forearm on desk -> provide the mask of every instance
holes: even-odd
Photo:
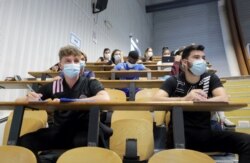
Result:
[[[98,92],[95,96],[87,98],[85,99],[88,100],[101,101],[105,102],[106,101],[110,101],[110,98],[107,92],[103,90],[99,92]]]

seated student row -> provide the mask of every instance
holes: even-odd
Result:
[[[182,55],[183,72],[177,76],[173,76],[166,80],[161,88],[155,96],[155,100],[162,100],[166,101],[177,100],[206,101],[207,100],[228,101],[227,97],[218,77],[214,74],[209,74],[205,72],[206,68],[204,48],[202,45],[192,45],[185,48]],[[44,100],[50,98],[56,100],[61,97],[72,98],[86,98],[87,100],[104,101],[109,101],[110,97],[99,81],[86,78],[79,76],[80,70],[80,59],[81,53],[77,48],[66,46],[61,49],[59,53],[60,62],[64,74],[64,78],[45,85],[40,88],[39,93],[29,92],[26,97],[19,100],[37,101],[40,99]],[[236,153],[239,154],[239,163],[245,163],[250,161],[250,136],[246,134],[222,131],[212,131],[210,125],[210,112],[184,112],[185,131],[187,148],[199,151],[216,151]],[[49,149],[72,148],[78,146],[86,146],[87,128],[88,120],[88,112],[68,111],[56,111],[54,115],[55,122],[53,126],[30,133],[23,136],[19,139],[18,144],[32,150],[36,155],[38,151]],[[170,130],[167,143],[168,148],[173,148],[171,134]],[[76,144],[73,139],[80,134],[83,139]],[[170,129],[172,124],[170,120]],[[208,83],[210,87],[206,87]]]
[[[124,62],[123,57],[121,50],[117,49],[114,50],[110,57],[110,50],[109,48],[105,48],[103,52],[103,57],[100,57],[98,61],[96,62],[107,62],[113,65],[115,65],[113,70],[149,70],[144,65],[140,63],[141,61],[138,52],[135,51],[131,51],[128,55],[127,60],[128,61]],[[163,47],[162,52],[162,57],[171,55],[175,57],[173,65],[171,69],[171,75],[178,75],[181,70],[180,66],[180,61],[182,53],[185,47],[180,47],[180,48],[176,50],[171,52],[168,47]],[[234,125],[230,120],[228,120],[225,115],[224,112],[214,112],[211,121],[213,128],[220,129],[224,126],[229,127],[235,127],[235,123]],[[87,56],[85,53],[81,52],[80,70],[82,75],[89,78],[95,78],[95,76],[94,72],[89,70],[85,68],[87,60]],[[142,61],[146,62],[150,62],[152,61],[153,53],[153,49],[149,47],[149,48],[146,49],[143,60]],[[58,77],[53,78],[55,79],[59,79],[64,76],[59,62],[57,64],[50,68],[50,70],[56,71],[60,71],[60,76]],[[129,76],[131,77],[119,78],[122,80],[138,80],[140,76]],[[128,97],[130,96],[129,92],[130,92],[129,88],[120,89],[125,92],[126,96]],[[161,79],[166,80],[169,76],[170,75],[166,75]],[[136,88],[135,93],[137,93],[140,89],[141,88]],[[157,64],[162,64],[160,60]],[[221,124],[216,123],[219,121]]]

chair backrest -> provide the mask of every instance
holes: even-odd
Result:
[[[131,119],[135,118],[136,119],[140,117],[140,118],[149,119],[147,120],[152,121],[152,117],[148,111],[118,111],[114,111],[112,115],[112,119],[111,121],[113,122],[117,120],[124,119]],[[114,89],[105,89],[109,94],[111,101],[115,101],[115,102],[119,101],[123,102],[126,101],[126,96],[124,92],[120,90]]]
[[[135,100],[138,101],[144,101],[142,102],[147,101],[151,101],[151,99],[155,94],[158,90],[159,92],[159,88],[146,88],[144,89],[143,89],[137,92],[135,96]]]
[[[0,146],[0,162],[3,163],[36,163],[37,161],[35,155],[29,150],[23,147],[17,146]]]
[[[104,90],[107,91],[110,97],[110,100],[113,101],[117,102],[118,101],[122,102],[126,101],[126,95],[123,91],[115,89],[111,89],[107,88]]]
[[[150,121],[148,122],[153,122],[153,118],[151,113],[148,111],[114,111],[111,122],[114,122],[118,120],[125,119],[144,119]],[[135,101],[146,101],[151,98],[148,97],[152,97],[152,91],[143,91],[144,89],[138,92],[135,97]],[[153,90],[155,91],[159,89],[152,89]],[[150,89],[148,89],[146,90],[152,90]],[[145,95],[143,94],[144,92],[145,94]]]
[[[125,153],[126,141],[126,140],[131,138],[132,139],[137,139],[137,149],[138,155],[140,158],[140,160],[148,160],[152,155],[154,151],[154,147],[153,128],[152,123],[146,120],[142,119],[121,119],[123,120],[118,120],[112,123],[111,122],[111,127],[113,130],[113,134],[110,139],[110,148],[111,150],[116,152],[122,159]]]
[[[156,94],[157,91],[159,91],[159,88],[151,88],[149,89],[143,89],[136,93],[135,100],[136,101],[145,101],[143,102],[151,101],[152,97]],[[164,121],[167,122],[169,118],[170,117],[166,117],[166,112],[164,111],[155,111],[153,112],[154,116],[154,123],[155,121],[157,126],[164,124]]]
[[[20,131],[20,136],[21,136],[27,133],[33,132],[41,128],[47,127],[46,126],[47,119],[47,115],[46,111],[37,111],[25,110],[23,118],[21,132]],[[11,113],[8,118],[7,122],[4,129],[3,141],[3,145],[7,145],[7,141],[9,136],[9,132],[12,120],[13,113]]]
[[[153,119],[152,114],[148,111],[114,111],[111,118],[111,123],[112,123],[119,120],[126,119],[143,119],[149,121],[153,126]]]
[[[57,163],[122,163],[122,161],[118,155],[114,152],[110,150],[104,148],[94,147],[78,147],[80,148],[75,148],[67,151],[61,155],[57,161]]]
[[[149,159],[148,163],[197,163],[215,163],[215,162],[212,158],[205,154],[197,151],[185,149],[169,149],[171,150],[166,150],[159,152],[155,154]]]

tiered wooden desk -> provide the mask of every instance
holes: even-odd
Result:
[[[130,77],[134,76],[143,77],[147,77],[148,80],[151,80],[153,76],[154,77],[162,77],[170,74],[170,71],[160,70],[149,70],[139,71],[133,70],[129,71],[123,70],[125,71],[94,71],[96,78],[101,79],[108,79],[115,80],[116,78],[125,77]],[[44,72],[34,72],[32,71],[27,73],[31,74],[30,75],[36,78],[41,78],[41,80],[46,80],[46,78],[50,78],[53,77],[60,75],[59,74],[58,72],[42,71]]]
[[[130,95],[129,100],[132,101],[135,99],[135,92],[136,88],[160,88],[163,82],[164,81],[158,80],[98,80],[103,84],[104,88],[130,88]],[[0,87],[6,89],[26,89],[28,88],[27,85],[30,85],[35,91],[38,90],[38,87],[45,84],[52,82],[53,81],[49,81],[31,80],[30,81],[26,80],[27,81],[0,81]]]
[[[228,103],[222,102],[195,102],[189,101],[153,102],[90,102],[70,102],[66,103],[54,102],[49,102],[44,101],[40,102],[0,102],[0,109],[4,110],[9,109],[14,110],[13,118],[11,126],[10,131],[8,142],[9,145],[16,145],[19,136],[22,123],[22,119],[24,111],[26,107],[31,108],[42,110],[47,110],[51,111],[56,110],[90,110],[89,126],[88,137],[88,146],[98,146],[99,124],[99,116],[100,110],[107,110],[111,111],[118,110],[146,110],[153,111],[157,110],[160,111],[168,110],[172,110],[173,122],[173,128],[174,140],[175,148],[185,148],[185,142],[183,114],[183,110],[186,111],[229,111],[242,108],[248,105],[245,103],[240,103],[232,102]]]

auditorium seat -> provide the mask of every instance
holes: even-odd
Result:
[[[3,163],[36,163],[37,161],[35,155],[29,150],[23,147],[17,146],[0,146],[0,162]]]
[[[116,152],[122,159],[125,154],[127,138],[128,139],[136,139],[137,141],[137,152],[140,161],[145,160],[147,160],[153,155],[154,149],[153,126],[151,125],[153,124],[148,121],[143,119],[120,119],[122,120],[113,121],[115,122],[111,123],[111,127],[113,130],[113,134],[111,138],[110,139],[110,148],[111,150]]]
[[[153,88],[147,89],[148,88],[144,89],[143,89],[136,93],[135,97],[135,101],[140,101],[144,102],[151,101],[152,98],[156,93],[159,89],[160,88]],[[166,113],[165,111],[154,111],[153,113],[154,121],[156,124],[156,126],[159,126],[164,124]]]
[[[25,110],[23,118],[22,127],[20,132],[20,136],[21,136],[27,133],[33,132],[41,128],[45,128],[47,123],[47,115],[46,111],[42,111],[44,110],[39,111]],[[8,118],[7,122],[4,129],[3,141],[3,145],[7,145],[7,141],[9,136],[9,132],[12,120],[13,114],[14,113],[11,113]]]
[[[168,150],[164,150],[159,152],[155,154],[149,159],[148,163],[215,163],[215,162],[212,158],[205,154],[197,151],[185,149],[172,149]]]
[[[57,161],[57,163],[122,163],[122,161],[118,155],[114,152],[110,150],[104,148],[94,147],[79,147],[67,151],[61,155]]]

